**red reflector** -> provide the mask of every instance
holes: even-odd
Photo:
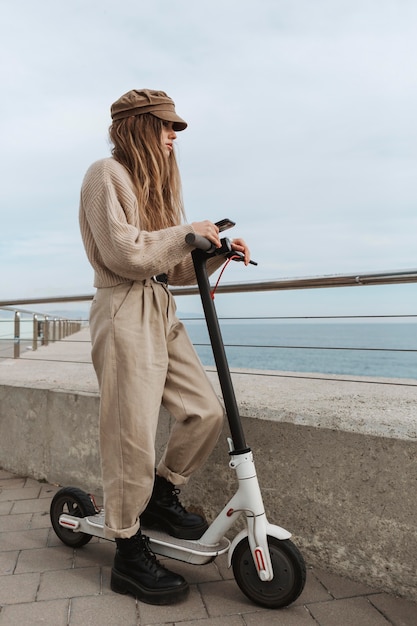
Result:
[[[76,528],[77,526],[77,524],[72,523],[65,520],[61,521],[60,520],[60,525],[63,526],[67,526],[71,528]]]
[[[258,571],[261,571],[265,570],[265,565],[263,557],[263,551],[258,548],[255,550],[256,564]]]

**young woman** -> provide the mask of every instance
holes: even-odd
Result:
[[[179,502],[175,485],[184,485],[192,473],[204,463],[215,445],[222,427],[224,412],[181,322],[176,317],[174,301],[167,285],[182,285],[196,283],[189,246],[185,241],[186,233],[195,232],[220,246],[218,227],[210,221],[185,223],[181,194],[181,186],[174,148],[175,134],[188,126],[176,113],[174,103],[163,91],[131,90],[111,105],[112,123],[109,130],[113,156],[97,161],[88,169],[82,185],[80,207],[80,228],[87,255],[95,272],[94,284],[97,289],[91,308],[90,321],[93,361],[100,388],[100,444],[104,499],[106,537],[116,539],[117,548],[111,579],[112,590],[122,593],[131,593],[143,601],[160,604],[178,601],[186,596],[189,586],[182,577],[166,569],[157,561],[140,529],[140,519],[146,525],[157,525],[175,537],[197,540],[204,532],[208,525],[203,517],[188,512]],[[166,450],[155,471],[155,437],[161,402],[175,419]],[[235,239],[231,246],[245,255],[245,263],[249,263],[249,251],[243,239]],[[208,271],[213,273],[223,262],[222,257],[208,260]]]

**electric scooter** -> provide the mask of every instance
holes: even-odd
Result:
[[[251,450],[246,443],[216,311],[210,288],[206,264],[208,258],[219,254],[230,259],[242,261],[243,255],[232,250],[229,238],[220,239],[222,246],[218,249],[207,239],[191,233],[186,236],[187,243],[195,246],[192,255],[196,276],[222,393],[231,435],[228,439],[229,455],[229,468],[237,473],[237,490],[199,540],[186,540],[178,539],[158,530],[142,528],[143,532],[148,536],[151,548],[155,554],[197,565],[209,563],[222,554],[228,553],[228,566],[233,568],[234,577],[241,591],[255,604],[271,609],[283,608],[294,602],[303,590],[306,578],[306,566],[302,555],[291,539],[291,533],[279,526],[270,523],[267,519]],[[51,522],[55,532],[63,543],[73,548],[78,548],[88,543],[93,536],[104,538],[104,510],[97,507],[93,496],[75,487],[64,487],[56,493],[51,503],[50,512]],[[231,541],[225,536],[242,514],[246,517],[246,528],[239,532]],[[218,223],[221,231],[234,225],[229,219]]]

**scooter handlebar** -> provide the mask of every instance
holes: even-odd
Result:
[[[211,252],[216,249],[214,245],[211,241],[204,237],[193,232],[191,232],[186,235],[185,240],[187,244],[195,246],[197,248],[202,250],[206,252]]]
[[[208,253],[214,253],[217,255],[222,255],[228,258],[232,257],[235,261],[244,261],[245,258],[242,252],[232,251],[231,241],[227,238],[221,238],[221,248],[217,248],[211,241],[204,237],[193,232],[187,234],[185,238],[186,243]],[[249,263],[256,266],[257,262],[250,260]]]

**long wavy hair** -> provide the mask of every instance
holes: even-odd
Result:
[[[161,143],[161,136],[163,121],[149,113],[133,116],[114,121],[108,130],[112,146],[111,155],[126,168],[131,176],[138,202],[140,226],[144,230],[153,231],[181,224],[185,219],[180,175],[174,151],[167,157]]]

